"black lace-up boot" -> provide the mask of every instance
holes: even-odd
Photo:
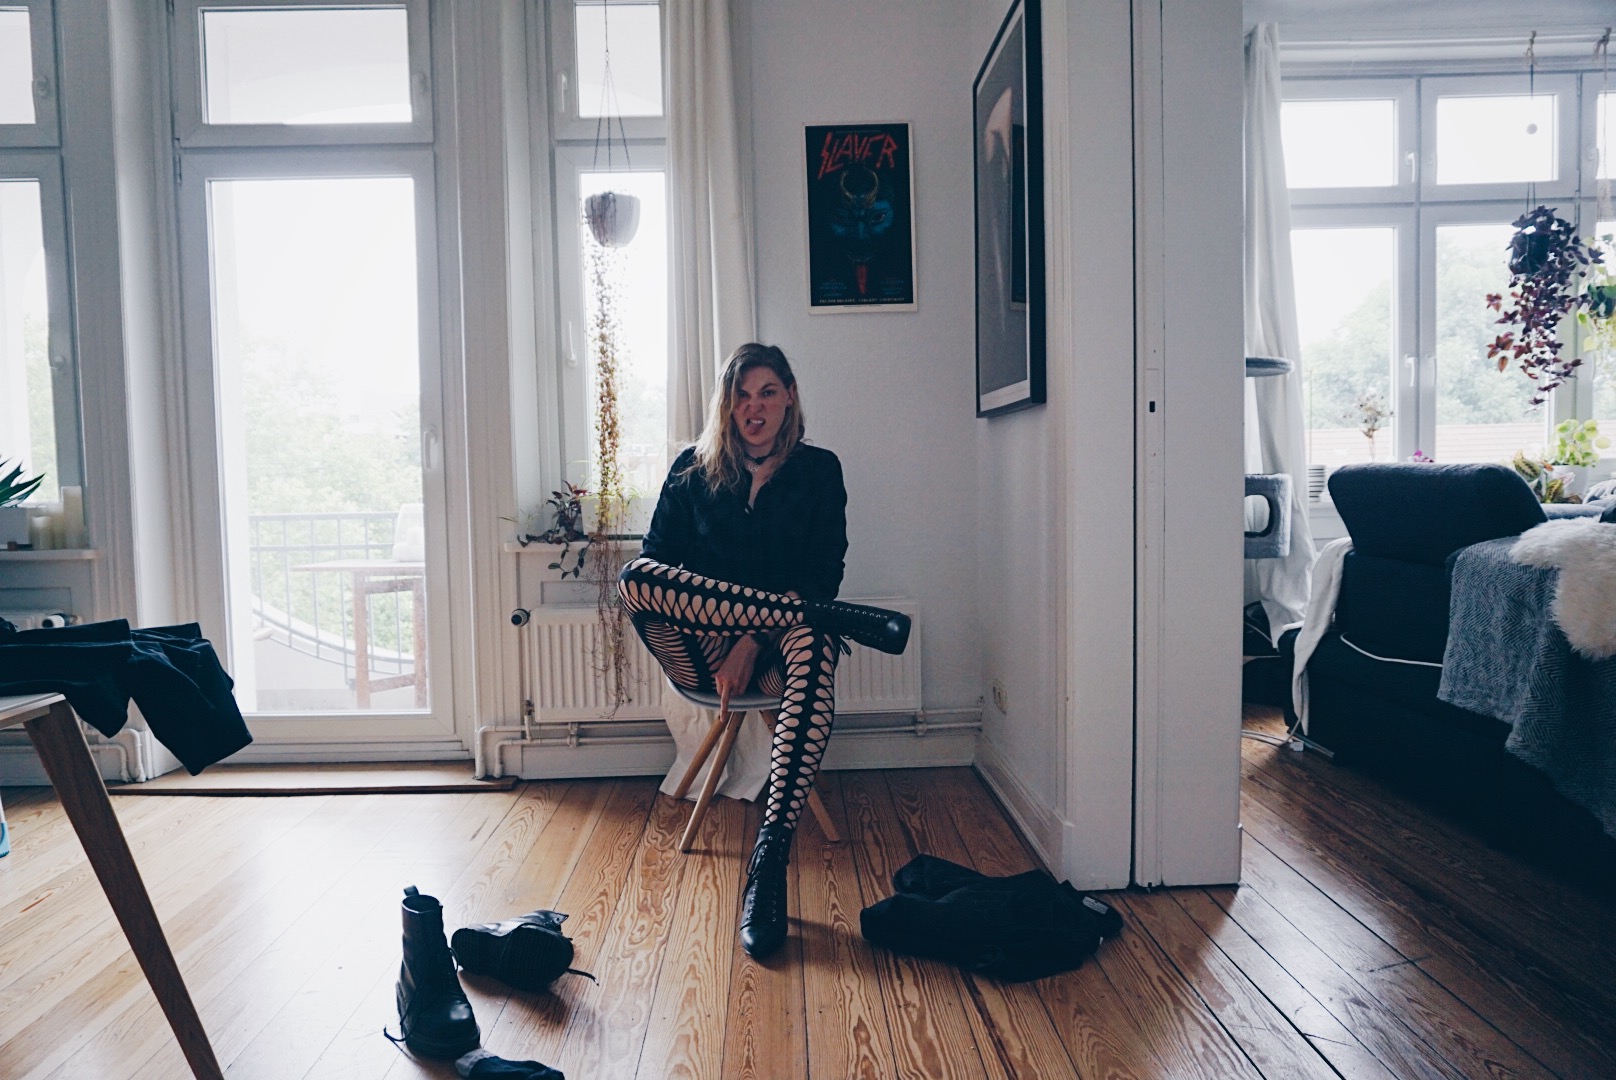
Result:
[[[845,637],[859,644],[890,654],[901,654],[906,647],[911,628],[911,618],[906,614],[881,608],[830,601],[806,601],[805,608],[807,622],[816,629]]]
[[[403,959],[396,992],[402,1038],[409,1049],[425,1058],[455,1058],[478,1047],[481,1036],[469,1002],[460,983],[443,929],[442,907],[437,899],[419,894],[415,886],[409,886],[402,904],[403,936]]]
[[[749,955],[760,959],[780,948],[787,935],[787,868],[793,830],[783,825],[764,825],[760,830],[751,858],[740,923],[740,942]]]

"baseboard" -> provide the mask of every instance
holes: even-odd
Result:
[[[993,742],[985,737],[978,742],[975,765],[978,774],[998,798],[1046,868],[1054,869],[1061,866],[1063,831],[1062,822],[1054,809],[1043,804],[1023,785]]]

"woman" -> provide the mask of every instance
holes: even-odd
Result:
[[[783,944],[786,934],[786,874],[791,840],[825,749],[833,718],[835,672],[844,636],[886,652],[901,653],[908,639],[909,618],[899,613],[834,602],[844,569],[846,497],[839,460],[829,451],[808,445],[797,382],[780,348],[753,343],[741,346],[729,358],[709,406],[705,427],[697,443],[680,454],[670,469],[639,557],[620,576],[620,594],[640,636],[671,680],[682,687],[734,696],[750,690],[781,695],[763,821],[752,856],[740,925],[740,942],[752,957],[763,957]]]

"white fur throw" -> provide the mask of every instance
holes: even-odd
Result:
[[[1574,650],[1592,660],[1602,660],[1616,655],[1616,525],[1589,518],[1550,521],[1526,531],[1511,549],[1510,556],[1516,563],[1560,570],[1553,603],[1552,614]]]

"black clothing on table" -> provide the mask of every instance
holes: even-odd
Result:
[[[155,737],[194,775],[253,741],[232,694],[233,683],[197,624],[135,630],[123,619],[63,628],[21,631],[0,620],[0,695],[61,693],[82,719],[110,738],[126,724],[128,701],[135,700]]]
[[[751,476],[743,476],[740,484],[711,493],[699,472],[687,472],[696,454],[689,447],[673,462],[642,545],[641,556],[720,580],[778,593],[796,591],[804,600],[833,600],[842,582],[847,545],[845,512],[846,496],[840,463],[834,452],[801,443],[760,489],[754,505],[748,508]]]

